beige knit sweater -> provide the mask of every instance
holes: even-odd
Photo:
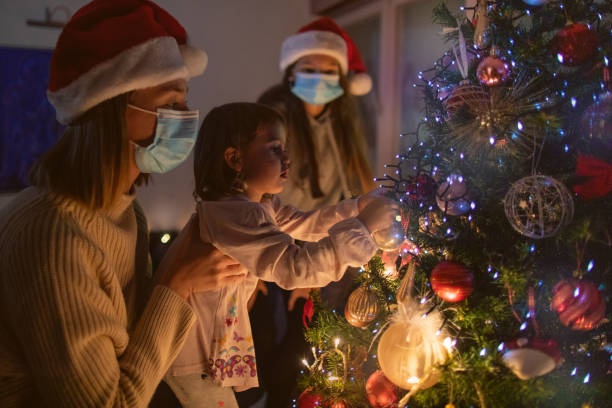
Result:
[[[145,407],[181,346],[195,319],[192,311],[186,302],[166,287],[156,286],[151,293],[147,290],[148,244],[145,217],[132,196],[126,196],[111,210],[103,213],[90,211],[73,201],[52,196],[36,188],[28,188],[19,194],[0,213],[0,406],[47,407]]]

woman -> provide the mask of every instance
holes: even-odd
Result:
[[[151,285],[146,218],[134,199],[134,186],[147,181],[149,173],[167,172],[187,158],[197,134],[198,112],[186,110],[187,78],[204,73],[206,53],[188,44],[185,29],[167,12],[148,0],[94,0],[80,9],[65,26],[59,38],[51,62],[48,96],[60,122],[67,126],[64,134],[36,165],[31,174],[32,186],[19,194],[0,212],[0,357],[0,406],[147,406],[157,386],[182,345],[196,318],[185,300],[193,292],[210,290],[242,280],[245,270],[210,246],[199,245],[196,220],[179,236],[156,272],[156,284]]]

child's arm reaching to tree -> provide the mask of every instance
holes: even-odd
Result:
[[[347,218],[355,217],[369,205],[377,200],[382,200],[386,202],[381,189],[374,189],[366,194],[352,199],[346,199],[337,204],[324,207],[320,209],[305,212],[297,210],[295,207],[282,205],[278,197],[274,196],[270,199],[265,200],[263,204],[266,208],[274,217],[279,228],[280,229],[290,235],[295,239],[305,241],[317,241],[327,236],[330,228],[335,224]]]
[[[378,248],[372,239],[371,233],[389,226],[397,213],[397,204],[387,199],[372,199],[356,217],[348,218],[336,223],[330,228],[327,236],[315,242],[307,242],[302,245],[297,245],[292,237],[279,229],[275,222],[259,203],[230,200],[214,202],[201,202],[199,206],[201,237],[205,242],[210,242],[222,251],[234,258],[262,280],[275,282],[280,286],[287,289],[320,286],[339,279],[348,266],[358,267],[367,262]]]

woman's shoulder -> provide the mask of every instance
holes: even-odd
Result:
[[[34,227],[37,225],[41,226],[56,219],[61,218],[70,211],[74,204],[67,200],[61,198],[36,187],[28,187],[20,192],[4,207],[0,213],[1,224],[5,228],[9,228],[13,226],[20,229],[26,226]]]
[[[4,256],[10,253],[29,254],[36,257],[48,257],[58,248],[74,248],[81,247],[86,240],[83,231],[84,226],[91,222],[93,218],[91,211],[87,210],[72,200],[59,197],[36,188],[28,188],[17,195],[2,211],[0,215],[0,245],[3,249]]]

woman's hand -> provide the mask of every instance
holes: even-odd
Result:
[[[160,284],[167,286],[185,299],[192,293],[215,290],[225,286],[242,282],[246,276],[247,270],[240,264],[232,258],[224,254],[209,243],[203,243],[199,238],[198,218],[194,215],[173,242],[161,262],[156,272],[156,276]]]

